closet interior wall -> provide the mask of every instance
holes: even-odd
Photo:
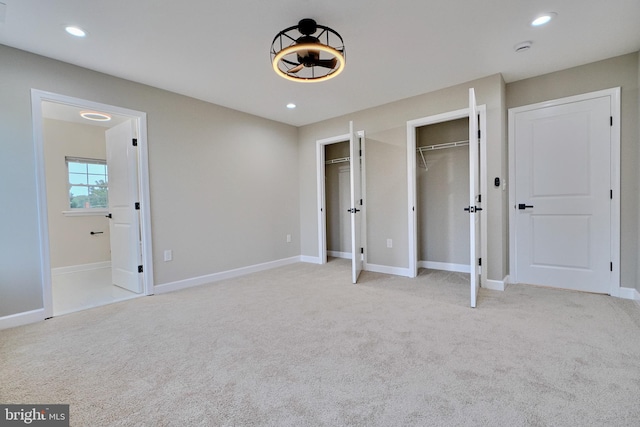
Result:
[[[418,267],[469,272],[469,238],[470,234],[468,213],[463,210],[469,202],[469,118],[463,118],[419,127],[416,131],[417,154],[417,223]]]
[[[342,258],[351,258],[351,232],[350,215],[347,211],[350,207],[350,184],[349,141],[325,145],[325,182],[326,214],[326,229],[327,255]]]

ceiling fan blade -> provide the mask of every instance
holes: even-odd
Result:
[[[317,60],[315,63],[316,66],[333,69],[336,66],[337,62],[337,58],[334,57],[334,58],[326,60]]]
[[[296,73],[303,69],[304,68],[304,64],[300,64],[296,66],[288,70],[287,69],[287,73]]]

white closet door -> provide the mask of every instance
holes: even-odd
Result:
[[[477,108],[474,88],[469,88],[469,207],[470,241],[470,307],[476,307],[478,293],[480,282],[480,268],[479,264],[480,250],[480,214],[478,197],[480,193],[479,167],[478,120]]]
[[[350,165],[351,205],[351,218],[352,252],[352,282],[356,284],[359,275],[363,268],[363,259],[361,251],[362,246],[361,241],[361,196],[361,173],[360,150],[360,138],[354,131],[353,122],[350,122]]]
[[[611,100],[609,95],[580,101],[541,107],[516,113],[514,122],[515,148],[515,219],[515,269],[512,273],[517,282],[608,294],[610,287],[611,237]]]

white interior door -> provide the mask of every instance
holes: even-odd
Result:
[[[609,293],[611,250],[611,141],[612,117],[610,96],[601,97],[519,111],[512,120],[514,136],[515,176],[514,224],[515,228],[515,269],[512,273],[519,282],[601,293]]]
[[[474,88],[469,88],[469,204],[470,242],[470,307],[476,307],[477,299],[480,283],[480,220],[481,210],[480,203],[479,148],[478,121],[478,114]]]
[[[139,212],[134,205],[138,202],[137,147],[133,147],[133,125],[132,120],[106,130],[107,165],[108,169],[108,192],[110,220],[110,230],[112,273],[113,284],[137,293],[142,292],[142,275],[137,268],[141,263],[141,245],[139,225]]]
[[[351,196],[351,206],[350,210],[351,216],[351,232],[352,254],[352,282],[356,284],[360,273],[363,268],[363,257],[361,251],[362,246],[361,239],[361,220],[362,216],[361,212],[362,206],[361,202],[362,198],[361,196],[362,192],[360,149],[360,138],[354,131],[353,122],[350,122],[350,174]]]

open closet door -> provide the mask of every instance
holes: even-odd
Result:
[[[356,284],[359,275],[363,268],[363,261],[361,239],[361,222],[362,218],[361,211],[362,202],[361,193],[361,172],[360,149],[360,138],[354,131],[353,122],[350,122],[350,175],[351,197],[351,207],[349,211],[351,214],[352,255],[352,282]]]
[[[470,307],[476,308],[477,297],[480,283],[480,213],[482,209],[480,206],[479,153],[478,116],[474,87],[469,89],[469,189],[469,207],[465,208],[469,213],[470,233]]]

